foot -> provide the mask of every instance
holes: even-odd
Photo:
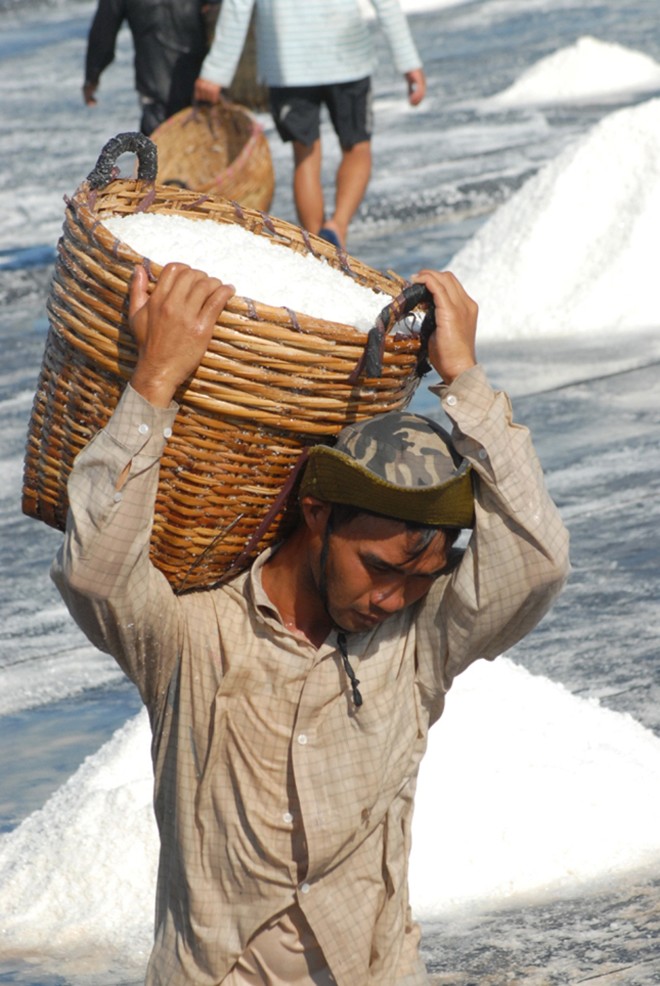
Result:
[[[335,231],[328,227],[322,227],[318,232],[318,236],[333,245],[338,249],[342,249],[342,245],[339,236]]]

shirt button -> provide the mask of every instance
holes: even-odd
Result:
[[[172,435],[172,430],[170,427],[166,427],[163,431],[163,436],[167,439],[169,439]]]
[[[446,398],[446,403],[451,406],[452,406],[456,405],[457,401],[457,397],[455,395],[451,394]]]
[[[309,893],[309,892],[311,888],[309,883],[305,882],[306,883],[301,884],[299,890],[300,888],[301,893],[305,894]]]
[[[293,815],[289,812],[285,812],[282,817],[284,822],[288,824],[292,823],[293,821]]]
[[[144,435],[148,434],[149,430],[149,426],[145,423],[141,423],[138,428],[138,432],[142,435]]]
[[[488,458],[488,454],[486,450],[484,449],[480,449],[478,453],[478,457],[480,460],[484,460]]]
[[[297,739],[299,744],[302,745],[306,745],[308,741],[308,738],[306,734],[300,734]]]
[[[114,493],[113,498],[114,502],[116,503],[121,501],[122,499],[122,493],[118,491]]]

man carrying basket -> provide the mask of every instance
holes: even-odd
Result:
[[[451,437],[431,420],[395,411],[343,429],[335,446],[312,449],[300,489],[300,524],[289,538],[260,555],[250,568],[222,586],[177,597],[148,558],[159,462],[177,410],[172,395],[197,369],[232,288],[180,264],[169,264],[148,297],[146,272],[138,267],[131,289],[130,321],[140,352],[134,375],[109,423],[77,458],[69,483],[70,510],[65,541],[53,565],[53,576],[75,620],[97,647],[112,654],[139,689],[152,723],[156,813],[161,842],[154,946],[145,980],[152,986],[266,984],[270,986],[421,986],[429,980],[418,952],[419,930],[409,911],[407,872],[415,782],[430,726],[439,718],[453,678],[477,658],[492,659],[526,635],[547,611],[568,573],[568,535],[549,496],[527,429],[513,423],[508,397],[492,390],[475,358],[476,306],[450,272],[421,271],[414,280],[431,290],[437,323],[429,341],[429,359],[443,381],[433,388],[454,426]],[[460,553],[453,545],[461,528],[472,528],[467,547]]]

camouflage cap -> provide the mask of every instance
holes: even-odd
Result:
[[[311,447],[299,494],[310,494],[329,502],[346,504],[396,519],[438,526],[471,527],[474,521],[474,504],[470,466],[454,449],[449,434],[438,424],[424,417],[407,412],[389,412],[346,427],[340,432],[334,447],[319,445]]]

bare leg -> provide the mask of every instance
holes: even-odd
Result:
[[[324,225],[337,233],[343,246],[346,241],[348,227],[364,196],[371,175],[371,146],[369,141],[361,141],[348,150],[343,150],[341,161],[336,174],[336,185],[335,208],[332,218],[325,221]]]
[[[321,180],[321,144],[319,138],[312,145],[308,146],[297,141],[293,141],[294,167],[293,190],[295,204],[300,225],[313,233],[317,233],[323,224],[324,214],[324,204]]]

